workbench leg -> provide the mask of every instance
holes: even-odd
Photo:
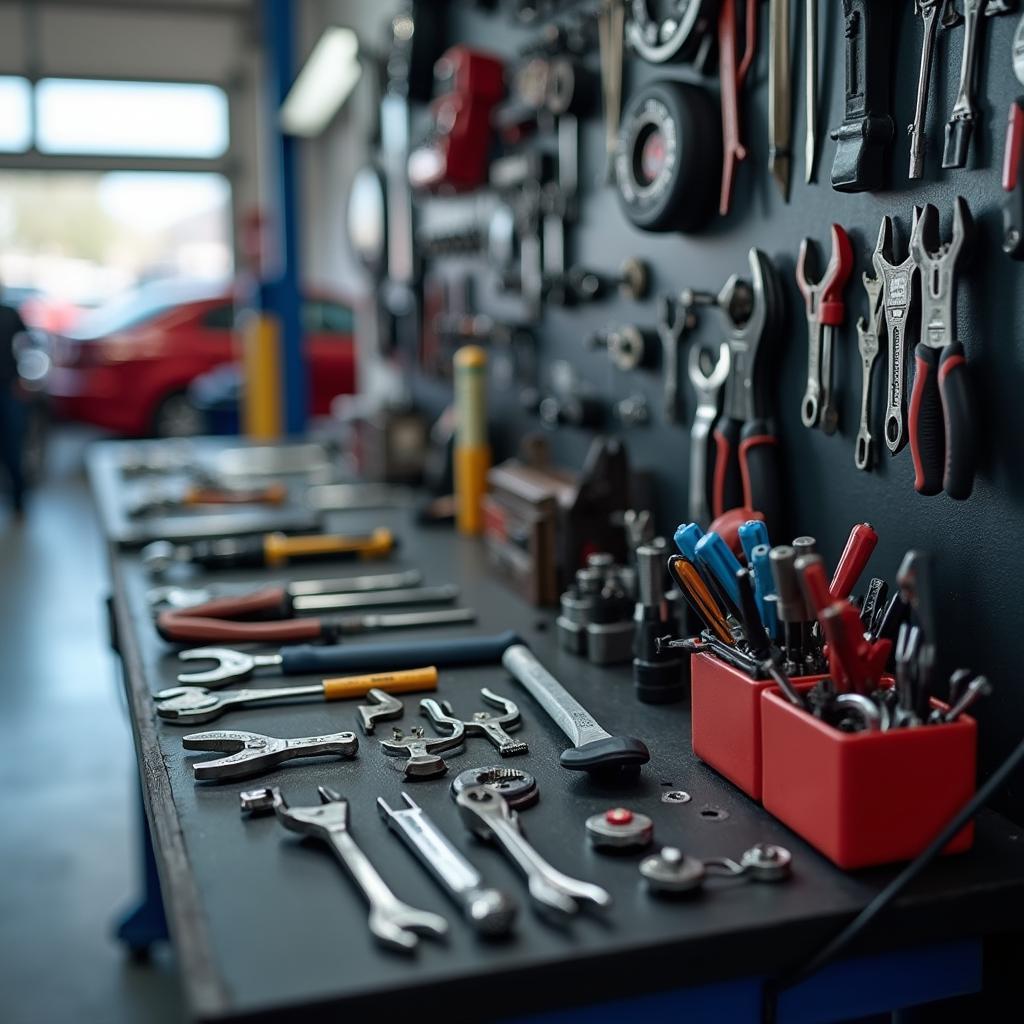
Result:
[[[140,790],[138,796],[138,814],[143,873],[143,896],[141,902],[120,921],[116,928],[116,938],[125,945],[133,958],[142,960],[148,957],[151,946],[157,942],[167,940],[169,936],[166,917],[149,826],[144,807]]]

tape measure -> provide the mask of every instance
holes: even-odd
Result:
[[[615,162],[615,174],[620,203],[629,221],[644,231],[697,231],[707,223],[717,210],[721,168],[721,132],[718,106],[706,89],[698,85],[662,80],[648,85],[632,97],[623,113]]]
[[[715,5],[705,0],[632,0],[629,6],[629,19],[626,29],[626,37],[629,44],[637,54],[650,63],[661,63],[677,58],[685,60],[695,56],[707,35]]]

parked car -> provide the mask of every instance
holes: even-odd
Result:
[[[203,432],[204,417],[189,397],[189,385],[197,377],[219,366],[239,361],[233,297],[228,286],[214,287],[174,282],[148,283],[85,315],[73,331],[55,338],[48,389],[59,415],[92,423],[125,435],[181,436]],[[303,302],[303,317],[310,372],[310,408],[312,415],[328,415],[332,398],[355,391],[355,353],[352,310],[342,300],[324,295],[308,295]]]

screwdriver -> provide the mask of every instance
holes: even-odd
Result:
[[[141,550],[143,564],[153,573],[165,572],[174,562],[184,562],[210,569],[274,567],[285,565],[293,561],[374,559],[386,557],[397,547],[397,540],[389,529],[381,527],[366,535],[313,534],[291,536],[278,532],[252,537],[236,537],[197,541],[187,545],[175,545],[165,541],[154,542]]]
[[[770,550],[769,559],[777,597],[777,614],[783,625],[784,638],[787,660],[794,665],[801,666],[803,661],[802,640],[804,621],[804,600],[795,569],[796,552],[791,545],[779,545]]]
[[[869,522],[854,525],[838,563],[830,585],[832,595],[836,600],[849,598],[854,588],[878,542],[878,535]]]
[[[738,608],[740,601],[739,589],[736,583],[736,572],[741,568],[740,563],[720,535],[712,531],[705,534],[697,543],[695,547],[696,561],[723,589],[732,605]]]
[[[752,565],[753,553],[754,549],[761,546],[769,546],[769,537],[766,524],[760,520],[748,520],[738,528],[738,536],[748,565]]]
[[[733,646],[735,642],[725,616],[693,564],[679,555],[669,557],[668,568],[673,581],[706,628],[712,632],[721,642]]]
[[[762,620],[770,636],[777,640],[779,631],[774,583],[771,571],[769,553],[771,548],[766,544],[759,544],[751,551],[751,564],[754,572],[755,588],[755,595]]]

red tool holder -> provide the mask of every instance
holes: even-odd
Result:
[[[776,686],[762,687],[760,723],[761,784],[763,807],[844,870],[914,859],[974,793],[977,733],[976,722],[965,714],[952,723],[874,732],[843,733],[788,702]],[[944,855],[966,851],[973,843],[973,826],[970,822],[943,851]]]
[[[775,685],[770,679],[756,680],[711,654],[702,653],[691,656],[691,716],[692,748],[696,755],[754,799],[760,801],[762,797],[762,693]],[[799,691],[810,689],[823,676],[810,676],[792,680]]]

